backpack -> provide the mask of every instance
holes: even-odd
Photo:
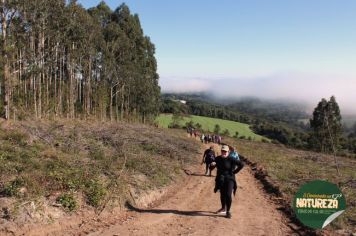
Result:
[[[215,159],[215,152],[212,150],[211,150],[206,154],[205,161],[206,163],[210,163],[214,161]]]
[[[230,151],[229,157],[234,158],[232,159],[240,160],[240,158],[237,152],[236,151],[232,151],[231,153]]]

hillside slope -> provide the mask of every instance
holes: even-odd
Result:
[[[356,232],[356,171],[356,160],[353,158],[338,156],[336,158],[339,168],[339,175],[337,172],[334,159],[334,156],[315,152],[299,150],[285,147],[286,146],[267,143],[250,142],[245,140],[228,139],[226,141],[236,147],[239,153],[242,153],[254,167],[256,177],[268,183],[267,189],[273,194],[275,194],[282,199],[287,207],[291,206],[294,196],[300,187],[305,183],[314,180],[325,180],[337,185],[345,196],[347,208],[345,212],[328,226],[327,228],[335,230],[346,230]]]
[[[42,122],[2,123],[0,131],[0,159],[1,189],[0,204],[2,208],[0,223],[0,235],[148,235],[199,235],[206,234],[263,235],[315,235],[312,231],[307,231],[283,212],[288,211],[291,196],[302,182],[312,179],[327,179],[333,181],[332,164],[329,156],[295,150],[272,144],[231,139],[225,141],[234,146],[253,163],[251,169],[247,166],[236,176],[239,187],[232,206],[233,218],[229,220],[214,213],[219,207],[219,194],[213,194],[214,179],[203,176],[204,168],[200,163],[203,151],[209,146],[201,144],[198,139],[190,138],[183,131],[165,130],[137,124],[119,123],[103,123],[76,121],[58,121],[54,122]],[[348,235],[353,230],[354,208],[354,174],[355,161],[346,158],[340,163],[343,177],[340,181],[348,203],[347,212],[324,231],[316,233],[316,235]],[[254,178],[262,177],[273,185],[273,191]],[[219,152],[219,147],[215,144],[215,150]],[[276,188],[280,195],[275,193]]]
[[[194,161],[190,156],[198,152],[199,148],[180,132],[165,132],[161,129],[138,124],[120,123],[104,123],[88,121],[65,121],[29,121],[16,123],[2,122],[0,127],[0,221],[1,229],[11,229],[27,223],[46,223],[55,221],[71,212],[79,214],[84,211],[96,213],[109,210],[122,206],[127,201],[135,201],[145,194],[179,179],[182,174],[181,167]]]

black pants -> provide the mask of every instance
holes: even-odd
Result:
[[[234,182],[230,180],[231,181],[225,181],[223,185],[220,190],[220,197],[222,209],[224,209],[226,206],[226,211],[229,212],[231,207],[232,199],[232,195],[234,184]]]
[[[211,175],[211,171],[210,168],[209,168],[211,163],[205,163],[206,165],[206,170],[205,174],[207,175],[207,174]]]

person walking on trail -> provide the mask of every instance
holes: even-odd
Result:
[[[218,141],[217,141],[220,146],[222,139],[222,138],[219,134],[218,137]]]
[[[239,160],[240,160],[240,159],[239,155],[234,147],[229,145],[229,157]]]
[[[204,133],[202,133],[201,138],[201,142],[204,143],[205,136]]]
[[[208,135],[205,135],[204,138],[204,143],[207,144],[208,142]]]
[[[204,163],[206,164],[206,168],[205,175],[207,176],[211,176],[211,173],[212,169],[210,168],[212,163],[215,161],[215,152],[212,145],[210,148],[206,150],[205,150],[202,161],[202,165]]]
[[[221,149],[221,155],[215,158],[215,162],[211,165],[216,166],[217,170],[217,175],[216,175],[214,192],[220,191],[221,209],[217,210],[217,214],[226,214],[226,218],[231,218],[231,214],[230,210],[232,201],[232,192],[235,195],[237,187],[235,176],[243,167],[243,163],[239,160],[229,157],[229,148],[227,145],[223,145]]]

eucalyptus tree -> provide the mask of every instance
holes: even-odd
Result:
[[[140,118],[144,121],[158,113],[159,97],[160,89],[158,85],[157,62],[154,56],[155,49],[149,38],[144,35],[138,15],[133,15],[124,3],[113,12],[103,1],[96,7],[86,10],[74,0],[34,0],[30,1],[22,0],[0,0],[1,45],[0,71],[1,75],[0,88],[0,110],[4,118],[9,119],[11,112],[14,116],[20,113],[39,118],[54,116],[73,118],[83,118],[93,116],[104,120],[109,116],[111,120],[118,119]]]
[[[15,50],[14,43],[16,39],[12,33],[13,29],[13,23],[18,14],[18,9],[22,1],[18,0],[1,0],[0,5],[0,29],[1,33],[0,52],[1,60],[0,58],[1,78],[2,78],[0,87],[2,100],[2,112],[5,119],[10,119],[11,97],[11,83],[15,72],[11,68],[11,64],[13,63],[15,55]]]
[[[138,96],[138,103],[140,106],[140,111],[143,123],[147,118],[149,119],[155,116],[159,113],[159,108],[158,104],[160,103],[160,88],[158,84],[158,79],[159,77],[157,73],[157,62],[154,56],[155,52],[155,46],[151,42],[149,37],[144,37],[144,51],[143,64],[142,81],[139,87],[140,88]]]
[[[318,149],[323,152],[334,151],[338,146],[342,131],[341,118],[342,120],[339,107],[334,96],[332,96],[329,101],[323,98],[318,104],[313,113],[313,117],[310,121],[310,125],[313,131],[312,135],[314,142],[318,142]]]

